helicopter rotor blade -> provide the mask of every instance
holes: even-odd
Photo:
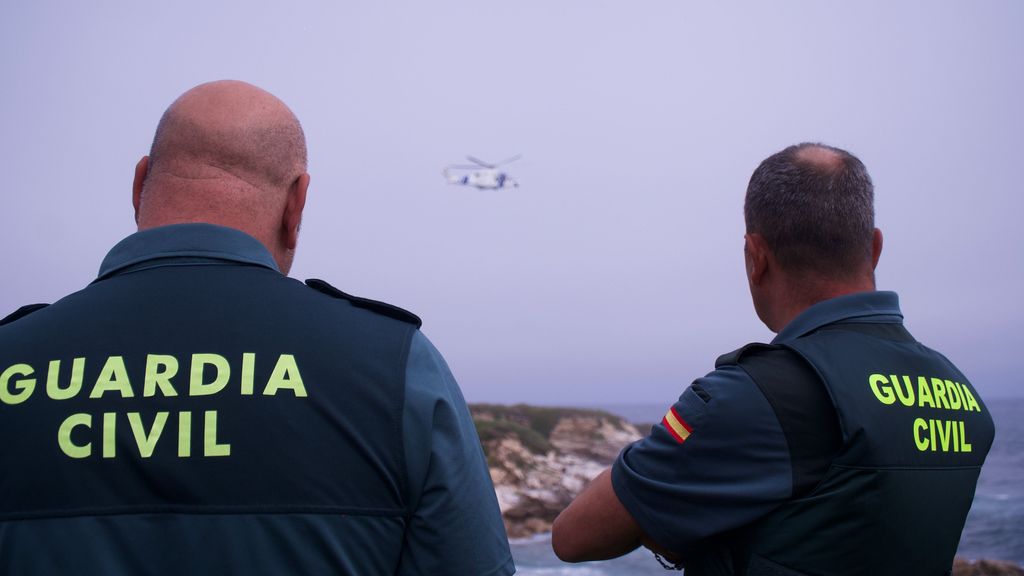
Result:
[[[513,156],[494,164],[495,167],[504,165],[515,161],[521,158],[523,154],[517,154]]]
[[[467,159],[476,164],[485,168],[494,169],[496,165],[489,163],[483,161],[479,159],[472,156],[467,156]]]
[[[468,165],[459,165],[453,164],[445,167],[449,169],[470,170],[479,170],[482,166],[474,164]]]

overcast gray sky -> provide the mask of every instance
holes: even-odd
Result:
[[[430,2],[4,2],[0,7],[0,155],[4,249],[0,309],[54,300],[89,283],[109,246],[134,231],[130,199],[133,164],[147,151],[159,115],[178,94],[201,82],[228,77],[253,82],[284,99],[303,122],[309,142],[312,183],[294,277],[322,277],[345,291],[394,303],[422,315],[425,332],[444,353],[470,401],[551,403],[670,402],[721,353],[772,336],[753,315],[742,267],[742,198],[749,175],[761,159],[793,142],[820,141],[849,149],[865,162],[875,181],[877,221],[887,240],[877,275],[880,288],[899,291],[909,327],[920,340],[947,353],[988,397],[1024,395],[1016,365],[1024,308],[1021,303],[1021,136],[1024,132],[1024,3],[1015,1],[723,2],[552,0]],[[508,167],[522,187],[495,192],[445,185],[439,170],[469,154],[494,161],[520,152],[524,158]]]

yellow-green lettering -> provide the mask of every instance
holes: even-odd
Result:
[[[36,382],[35,378],[25,378],[14,381],[12,386],[11,380],[15,375],[24,377],[32,375],[35,371],[32,367],[26,364],[14,364],[3,371],[0,375],[0,401],[9,405],[14,405],[23,402],[29,398],[34,390]]]
[[[884,404],[890,405],[895,402],[895,397],[889,384],[889,382],[884,375],[878,374],[873,374],[869,376],[869,385],[874,394],[879,401]]]
[[[107,360],[103,367],[97,380],[90,394],[90,398],[99,398],[107,392],[119,392],[122,398],[128,398],[133,397],[133,393],[124,362],[123,357],[119,356],[111,356]]]
[[[225,443],[220,445],[217,441],[217,411],[205,411],[204,436],[204,456],[230,456],[230,444]]]
[[[981,412],[980,406],[975,398],[973,394],[968,386],[964,385],[963,390],[965,396],[965,400],[964,404],[966,409],[968,410]]]
[[[255,360],[255,353],[243,353],[242,360],[241,387],[241,395],[252,395],[254,386]]]
[[[163,411],[157,413],[150,432],[147,434],[139,412],[129,412],[127,415],[141,458],[150,458],[159,439],[168,418],[168,412]]]
[[[228,382],[230,374],[230,367],[228,361],[221,355],[196,353],[192,355],[189,396],[200,396],[216,394],[224,389]],[[207,364],[213,366],[215,373],[214,380],[208,383],[203,383],[204,369]]]
[[[51,399],[58,400],[70,399],[78,394],[82,388],[85,359],[80,357],[73,360],[69,382],[67,388],[61,388],[59,383],[60,361],[54,360],[50,362],[47,377],[47,394]]]
[[[191,412],[187,411],[179,412],[178,441],[178,456],[183,458],[191,456]]]
[[[275,395],[279,389],[292,389],[296,397],[306,397],[307,393],[293,355],[289,354],[282,354],[279,358],[276,364],[264,390],[264,395]]]
[[[114,458],[116,455],[116,418],[115,413],[103,413],[103,445],[102,454],[103,458]]]
[[[164,355],[148,354],[146,362],[143,397],[153,397],[158,387],[163,396],[178,396],[170,380],[178,373],[178,361],[174,356]]]
[[[91,429],[92,421],[92,416],[89,414],[80,413],[71,415],[63,421],[58,430],[58,444],[63,453],[69,457],[78,459],[87,457],[91,455],[91,442],[85,444],[81,446],[74,444],[71,438],[73,429],[77,426],[84,426]]]
[[[892,375],[892,385],[900,402],[905,406],[909,407],[913,406],[915,399],[913,382],[910,376],[902,376],[905,389],[901,388],[899,377]]]
[[[940,444],[943,452],[949,452],[951,437],[952,422],[947,420],[948,421],[941,421],[937,422],[938,426],[938,435]]]
[[[962,406],[962,398],[957,383],[949,380],[945,380],[945,386],[949,400],[950,409],[959,410]]]
[[[929,443],[927,438],[921,433],[928,428],[927,422],[921,418],[916,418],[913,424],[914,430],[914,438],[916,446],[919,451],[927,451],[929,448]]]
[[[918,387],[917,391],[918,397],[918,403],[919,407],[924,407],[925,405],[935,408],[935,403],[933,399],[931,390],[929,389],[927,378],[921,375],[918,379]]]
[[[961,451],[967,453],[972,452],[972,445],[966,441],[965,427],[965,423],[961,420],[958,424],[960,433],[961,445]]]
[[[939,408],[949,409],[950,407],[946,397],[946,389],[944,381],[938,378],[932,378],[931,381],[934,394],[936,407]]]

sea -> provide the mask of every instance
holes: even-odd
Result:
[[[967,519],[957,554],[969,560],[988,559],[1016,562],[1024,568],[1024,398],[986,399],[996,427],[996,437],[980,476],[973,505]],[[574,564],[561,563],[551,550],[549,534],[512,541],[512,553],[517,565],[517,574],[524,576],[625,576],[666,573],[649,551],[641,548],[625,556],[609,561]],[[593,406],[618,415],[636,424],[649,424],[660,421],[667,407],[663,404],[620,404]]]

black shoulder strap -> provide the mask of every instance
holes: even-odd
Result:
[[[749,353],[764,350],[778,349],[781,347],[773,345],[758,343],[750,343],[738,349],[726,354],[722,355],[716,360],[715,367],[720,368],[727,365],[732,365],[739,364],[742,357]]]
[[[818,483],[842,447],[842,437],[837,413],[827,390],[816,370],[799,354],[783,346],[760,344],[751,344],[720,358],[719,362],[739,365],[753,380],[774,410],[790,450],[793,478],[793,498],[809,493]]]
[[[412,324],[417,328],[421,327],[422,321],[419,317],[411,312],[387,303],[359,297],[348,294],[334,287],[325,281],[318,279],[306,279],[306,285],[320,292],[336,298],[345,299],[354,305],[400,321]]]
[[[44,303],[38,303],[23,306],[0,320],[0,325],[8,324],[17,320],[49,305]]]

